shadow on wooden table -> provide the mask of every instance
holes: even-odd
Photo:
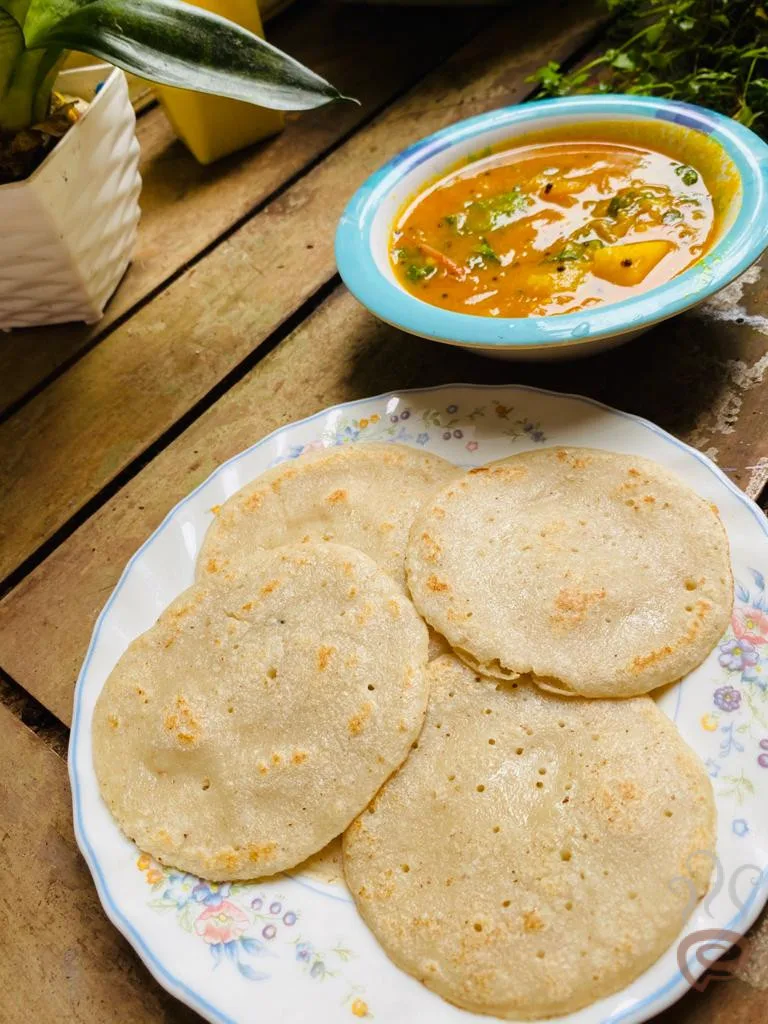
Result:
[[[519,383],[586,395],[650,419],[705,451],[712,447],[722,467],[728,469],[728,432],[741,407],[741,395],[734,382],[734,360],[750,362],[765,350],[765,339],[757,337],[754,354],[745,351],[744,329],[705,314],[692,313],[670,320],[622,347],[584,359],[542,363],[505,362],[477,355],[469,351],[416,339],[372,320],[365,324],[365,336],[361,337],[349,373],[350,391],[363,394],[407,386],[423,386],[450,382],[495,383]],[[744,488],[744,472],[730,474]]]

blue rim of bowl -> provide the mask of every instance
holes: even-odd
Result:
[[[349,202],[337,227],[335,243],[337,265],[343,281],[356,298],[379,318],[409,333],[452,344],[505,349],[579,344],[641,330],[696,305],[726,285],[756,261],[768,245],[768,146],[753,132],[729,118],[694,105],[650,97],[595,95],[552,99],[499,109],[458,123],[429,136],[401,152],[366,180]],[[528,124],[533,129],[552,117],[606,115],[619,119],[638,116],[668,121],[703,132],[721,145],[735,166],[741,180],[742,200],[736,219],[722,239],[702,260],[669,282],[637,296],[581,312],[548,317],[493,318],[453,312],[419,300],[386,277],[377,266],[372,249],[372,227],[382,201],[403,176],[447,149],[499,128]]]

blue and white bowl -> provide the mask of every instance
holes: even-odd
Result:
[[[341,276],[352,293],[380,319],[409,333],[503,358],[544,359],[588,354],[623,343],[661,321],[703,302],[749,267],[768,245],[768,146],[750,130],[721,115],[693,105],[647,97],[598,95],[561,98],[500,109],[455,124],[408,147],[371,176],[355,194],[341,217],[336,236],[336,257]],[[393,223],[406,202],[463,160],[486,147],[513,141],[516,137],[560,125],[642,120],[664,121],[698,131],[719,143],[738,174],[738,185],[722,219],[720,235],[712,249],[694,265],[669,282],[625,300],[574,313],[546,317],[492,318],[447,311],[415,298],[398,283],[390,264],[389,245]]]

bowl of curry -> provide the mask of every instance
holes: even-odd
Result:
[[[655,98],[624,96],[575,96],[497,110],[448,127],[401,152],[363,184],[344,211],[336,234],[336,256],[341,276],[351,292],[379,318],[411,334],[508,358],[574,357],[616,345],[707,299],[750,266],[768,245],[768,147],[751,130],[704,108]]]

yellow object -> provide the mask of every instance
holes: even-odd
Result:
[[[640,284],[651,271],[669,252],[673,247],[672,243],[665,241],[652,241],[609,246],[595,251],[592,270],[595,275],[616,285],[633,286]]]
[[[284,121],[282,113],[236,100],[164,86],[156,86],[156,92],[175,131],[200,163],[208,164],[283,129]],[[263,37],[264,33],[257,0],[190,0],[194,5],[224,17]]]

